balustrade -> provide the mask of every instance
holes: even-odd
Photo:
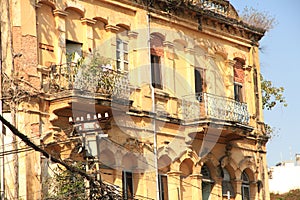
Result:
[[[236,101],[233,99],[206,93],[200,93],[195,95],[196,94],[185,96],[182,100],[182,115],[185,120],[198,120],[202,118],[208,118],[227,121],[236,122],[244,124],[249,124],[249,115],[247,105],[246,103]]]

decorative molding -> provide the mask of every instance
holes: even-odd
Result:
[[[105,26],[105,30],[110,32],[115,33],[119,31],[120,27],[108,24],[108,25]]]
[[[37,5],[35,6],[39,7],[38,3],[39,4],[42,3],[40,4],[45,4],[51,6],[54,10],[56,6],[55,7],[56,1],[57,0],[37,0],[36,3],[37,1]]]
[[[136,39],[137,38],[139,33],[134,31],[128,31],[128,37],[133,38],[131,39]]]
[[[96,23],[97,21],[97,20],[86,18],[81,18],[81,21],[84,25],[86,23],[88,25],[92,25]]]
[[[61,10],[56,10],[58,9],[54,10],[53,11],[54,16],[62,17],[66,17],[68,14],[68,12]]]
[[[174,43],[169,41],[163,41],[163,46],[164,46],[168,48],[174,48]]]

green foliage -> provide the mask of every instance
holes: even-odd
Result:
[[[263,29],[267,31],[271,30],[277,23],[276,19],[266,11],[260,11],[254,8],[250,8],[246,6],[243,11],[240,15],[240,17],[242,20],[244,22],[252,26]]]
[[[278,194],[270,193],[270,199],[273,200],[299,200],[300,198],[300,190],[298,189],[294,189],[296,190],[290,190],[289,192],[282,194]]]
[[[85,186],[85,181],[84,177],[78,174],[77,174],[65,169],[62,169],[58,166],[54,171],[55,173],[53,177],[46,181],[48,182],[47,186],[51,192],[46,199],[49,200],[81,200],[88,199],[85,194],[86,187]],[[77,168],[84,170],[85,166],[84,164],[79,162],[80,163],[74,163],[73,165]]]
[[[283,94],[284,92],[284,88],[282,87],[278,87],[274,86],[272,82],[268,80],[265,80],[261,74],[261,81],[262,97],[263,109],[271,110],[279,103],[281,104],[285,107],[287,107],[287,103],[285,98]]]

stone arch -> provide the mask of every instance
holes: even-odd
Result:
[[[222,169],[226,169],[230,176],[231,180],[235,180],[237,179],[236,172],[238,170],[238,166],[235,161],[228,156],[224,156],[220,158],[220,166]],[[230,183],[234,186],[234,190],[236,191],[236,184],[233,182]]]
[[[125,170],[134,171],[138,166],[137,160],[136,156],[132,153],[129,153],[125,154],[122,158],[122,166],[124,169]]]
[[[243,171],[246,170],[247,174],[248,174],[251,181],[257,181],[256,178],[255,173],[257,172],[256,165],[254,158],[250,156],[251,157],[247,157],[240,161],[238,165],[239,166],[239,170],[236,171],[236,177],[239,178],[240,178]]]
[[[77,2],[78,1],[72,1],[70,0],[66,2],[66,6],[64,10],[66,11],[67,9],[76,11],[77,12],[82,16],[80,17],[84,17],[85,11],[85,10],[84,6]]]
[[[240,179],[242,183],[241,188],[242,186],[241,190],[243,190],[243,188],[249,188],[248,191],[250,188],[249,194],[250,199],[255,199],[257,193],[258,187],[255,172],[251,170],[253,169],[248,168],[244,168],[246,169],[241,170],[241,174],[239,178]],[[245,176],[244,174],[245,172]],[[246,181],[245,179],[246,177]]]
[[[177,160],[178,155],[177,154],[173,149],[168,146],[164,146],[159,148],[158,149],[158,157],[159,159],[164,156],[167,155],[171,160],[172,163],[176,158]]]
[[[180,163],[179,170],[181,172],[181,176],[185,178],[192,174],[193,173],[194,163],[191,158],[186,158]]]
[[[246,168],[242,170],[241,171],[241,172],[245,172],[248,176],[250,180],[250,182],[256,182],[255,172],[251,169],[250,168]]]
[[[217,158],[214,154],[210,152],[211,153],[209,153],[204,157],[200,159],[201,163],[205,163],[209,162],[215,167],[216,167],[220,164],[218,159]]]
[[[116,165],[116,160],[113,152],[109,149],[104,149],[104,150],[100,152],[99,159],[103,165],[107,166],[108,167],[112,167]]]
[[[224,168],[228,171],[228,172],[232,180],[235,180],[237,178],[236,175],[234,168],[229,164],[223,167]]]
[[[165,174],[170,171],[170,166],[172,162],[171,158],[167,155],[166,154],[161,156],[160,157],[158,160],[158,169],[160,172]]]
[[[232,159],[228,156],[224,156],[222,157],[221,157],[219,162],[220,162],[221,167],[223,168],[227,166],[229,166],[235,171],[239,168],[237,163],[236,163],[234,159]]]
[[[191,149],[186,149],[179,158],[179,159],[181,163],[186,159],[191,159],[193,162],[195,166],[199,161],[200,159],[196,152]]]
[[[211,174],[211,177],[214,179],[218,178],[219,176],[220,178],[220,173],[219,169],[220,167],[220,163],[218,159],[213,155],[215,154],[209,153],[206,156],[200,160],[201,164],[202,167],[205,163],[207,165],[210,170]]]

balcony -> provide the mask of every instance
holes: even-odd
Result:
[[[41,69],[42,73],[42,88],[45,93],[51,95],[57,95],[71,91],[76,93],[85,94],[91,94],[95,96],[101,96],[109,98],[113,98],[122,99],[128,100],[130,93],[128,74],[115,71],[115,70],[110,69],[110,66],[106,66],[80,67],[73,63],[69,63],[61,65],[52,65],[48,68]]]
[[[228,98],[206,93],[200,93],[198,94],[188,95],[182,98],[182,115],[183,119],[187,122],[203,120],[208,119],[242,124],[247,125],[249,122],[250,117],[248,111],[247,104],[240,102],[233,100],[235,99]]]

